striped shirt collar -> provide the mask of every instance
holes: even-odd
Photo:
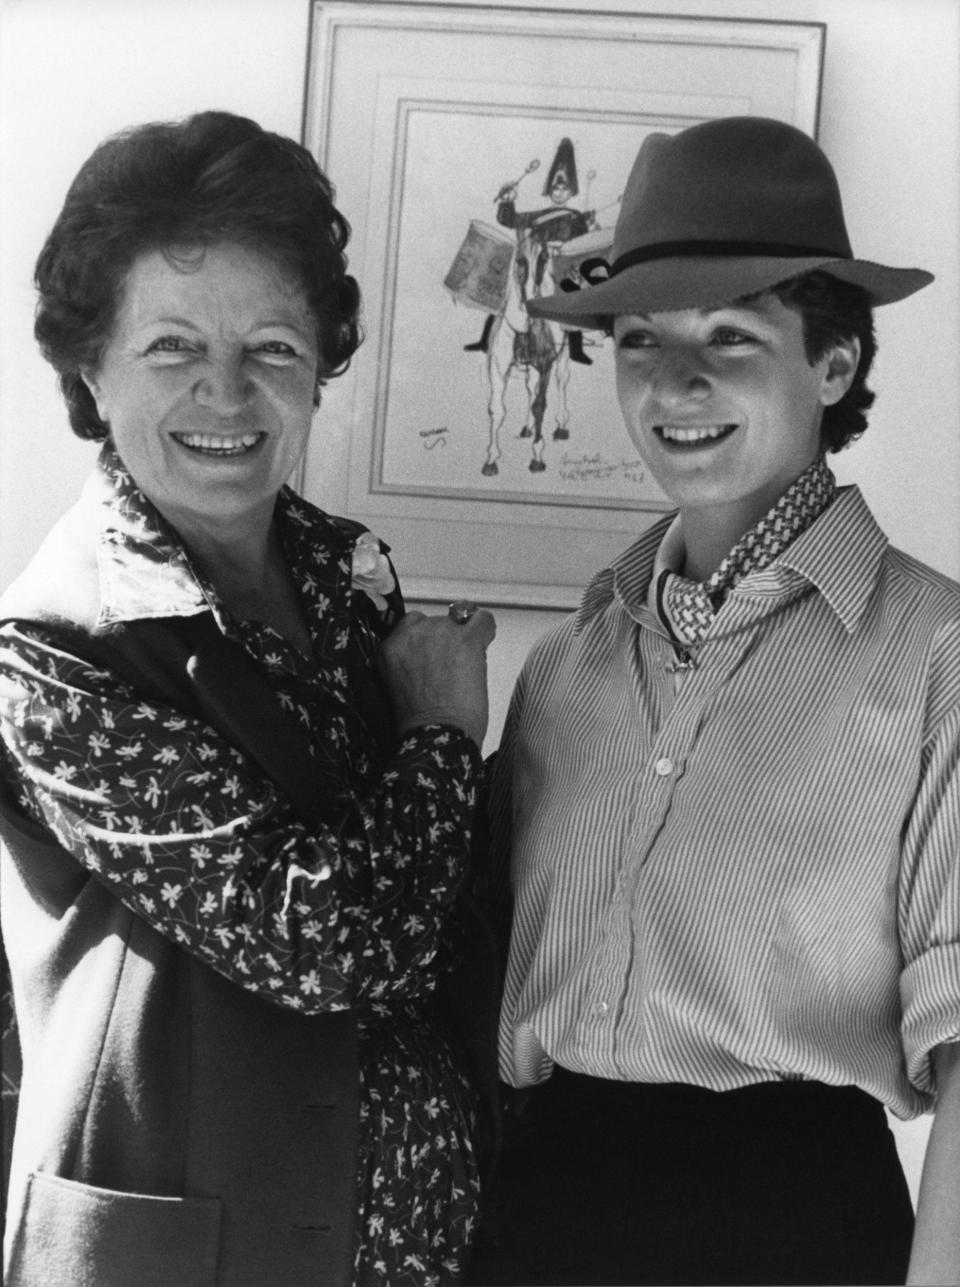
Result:
[[[849,633],[855,630],[876,583],[880,562],[888,542],[856,486],[841,488],[834,503],[768,567],[743,579],[732,593],[738,595],[783,593],[799,576],[820,592]],[[587,587],[576,615],[575,629],[579,634],[594,616],[616,599],[628,614],[635,617],[648,606],[646,601],[660,550],[668,538],[678,516],[675,512],[652,525],[638,540],[591,580]]]

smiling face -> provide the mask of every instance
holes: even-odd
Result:
[[[158,250],[141,254],[130,267],[112,332],[97,371],[83,375],[119,454],[138,486],[181,532],[199,523],[269,523],[276,494],[302,456],[310,429],[319,356],[315,322],[302,288],[267,255],[242,245],[222,243],[203,248],[178,248],[168,257]]]
[[[723,510],[728,517],[735,512],[741,532],[754,525],[816,457],[820,449],[820,424],[823,408],[841,399],[855,373],[859,349],[856,339],[836,348],[811,365],[805,350],[802,316],[770,293],[716,310],[688,310],[647,315],[616,316],[614,328],[618,398],[631,440],[660,486],[682,510]]]

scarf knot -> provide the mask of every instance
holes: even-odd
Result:
[[[668,570],[661,574],[657,588],[657,600],[661,617],[677,641],[687,646],[701,643],[729,592],[747,576],[768,566],[819,517],[836,495],[836,481],[823,456],[819,456],[787,490],[776,503],[738,542],[707,581],[695,582]]]

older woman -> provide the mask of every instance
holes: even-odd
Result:
[[[146,125],[106,141],[81,168],[38,261],[38,342],[58,373],[75,433],[104,443],[92,481],[0,605],[0,692],[4,833],[3,929],[22,1041],[23,1075],[9,1193],[6,1263],[8,1283],[305,1285],[457,1282],[470,1240],[478,1185],[471,1137],[474,1097],[436,999],[452,908],[465,874],[486,710],[485,649],[494,632],[489,613],[405,614],[384,549],[355,523],[323,514],[284,485],[303,453],[324,380],[343,371],[358,343],[358,291],[344,260],[348,230],[327,180],[305,149],[242,118],[210,111],[176,123]]]

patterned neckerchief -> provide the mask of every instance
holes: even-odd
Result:
[[[701,643],[727,594],[745,577],[768,566],[819,517],[836,495],[836,481],[823,456],[819,456],[787,490],[763,518],[740,539],[709,579],[703,582],[695,582],[668,570],[661,573],[657,587],[657,602],[662,620],[680,643],[691,645]]]

